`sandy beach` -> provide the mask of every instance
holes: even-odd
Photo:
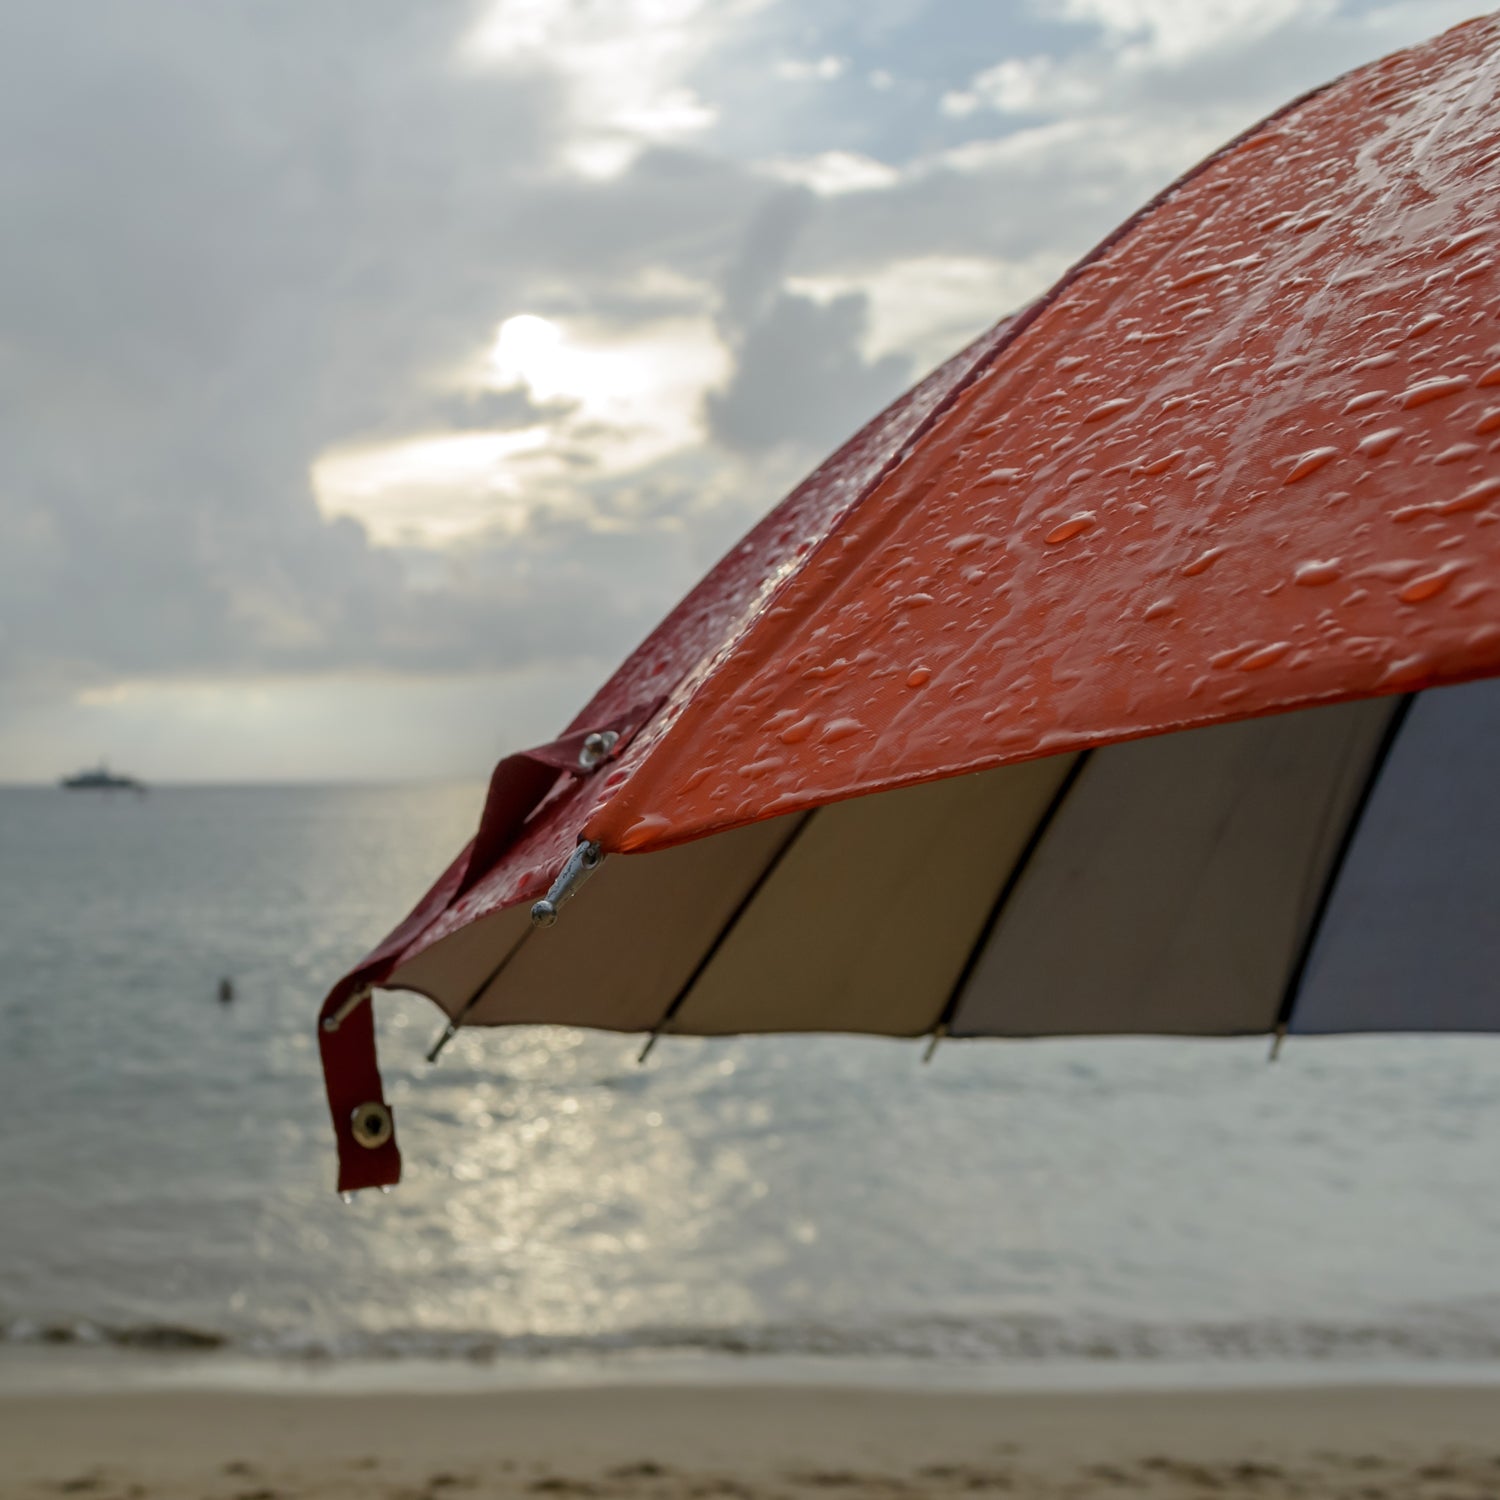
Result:
[[[1500,1388],[1415,1386],[1178,1392],[1003,1394],[778,1386],[661,1386],[359,1395],[205,1391],[0,1396],[0,1497],[6,1500],[64,1495],[103,1500],[465,1500],[469,1497],[582,1497],[586,1500],[942,1500],[959,1496],[1074,1497],[1318,1496],[1354,1500],[1473,1500],[1500,1495]]]

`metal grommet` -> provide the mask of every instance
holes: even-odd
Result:
[[[593,770],[607,758],[620,738],[619,732],[612,730],[590,733],[584,740],[579,756],[579,769],[586,771]]]
[[[366,1149],[375,1149],[387,1143],[393,1136],[393,1123],[390,1110],[384,1103],[374,1101],[358,1105],[351,1113],[350,1125],[353,1138],[357,1144]]]

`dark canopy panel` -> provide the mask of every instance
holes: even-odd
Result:
[[[1421,693],[1405,720],[1358,828],[1319,934],[1289,1026],[1294,1032],[1401,1031],[1491,1031],[1500,1029],[1500,678]]]

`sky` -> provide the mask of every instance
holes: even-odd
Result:
[[[1041,291],[1147,198],[1219,144],[1303,90],[1487,9],[1468,0],[252,0],[0,0],[0,784],[47,780],[101,759],[153,782],[481,778],[504,752],[550,738],[698,576],[804,473],[928,368]]]

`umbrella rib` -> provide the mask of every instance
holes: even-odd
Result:
[[[652,1029],[637,1061],[644,1063],[664,1029],[677,1015],[693,989],[764,887],[808,826],[818,809],[813,807],[802,815],[787,837],[766,864],[665,1010],[657,1023]]]
[[[528,925],[519,938],[485,977],[457,1013],[452,1017],[426,1056],[427,1063],[435,1063],[442,1051],[457,1033],[467,1017],[487,991],[521,950],[536,929]]]
[[[1055,790],[1005,879],[946,999],[942,1011],[930,1031],[931,1041],[924,1060],[931,1057],[937,1043],[947,1032],[962,996],[1016,889],[1045,837],[1094,752],[1090,747],[1080,751]]]
[[[1357,801],[1346,822],[1336,850],[1326,873],[1315,907],[1283,990],[1275,1025],[1271,1055],[1274,1059],[1287,1032],[1312,953],[1343,870],[1374,792],[1416,698],[1416,692],[1402,695],[1392,712],[1375,752]]]

